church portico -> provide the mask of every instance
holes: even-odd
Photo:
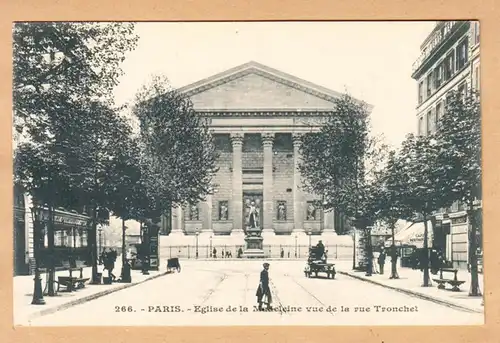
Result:
[[[336,240],[346,242],[351,240],[338,239],[338,223],[343,220],[333,211],[323,211],[318,205],[321,201],[320,196],[306,192],[303,188],[302,179],[299,169],[301,136],[319,130],[324,120],[332,114],[333,101],[339,94],[256,63],[250,63],[180,89],[185,94],[190,96],[195,110],[205,119],[213,135],[218,155],[218,172],[214,175],[212,191],[202,202],[173,209],[170,235],[162,237],[161,245],[192,244],[193,238],[200,244],[225,244],[244,245],[245,232],[254,220],[264,239],[264,245],[283,245],[306,244],[311,236],[316,240],[324,236],[334,245]]]

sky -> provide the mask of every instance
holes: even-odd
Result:
[[[137,48],[128,54],[122,66],[124,73],[114,93],[117,104],[124,104],[130,102],[139,88],[150,80],[153,74],[162,74],[167,76],[172,86],[178,88],[250,61],[255,61],[338,92],[345,92],[374,106],[371,115],[373,134],[383,134],[387,142],[395,147],[399,145],[407,133],[416,132],[417,82],[411,78],[412,65],[420,54],[420,45],[434,27],[435,22],[228,22],[224,23],[137,23],[136,31],[140,38]]]

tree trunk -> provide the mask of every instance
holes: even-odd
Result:
[[[89,242],[91,247],[91,255],[92,273],[92,277],[91,284],[100,284],[100,280],[98,276],[98,268],[97,261],[98,263],[97,248],[97,206],[94,205],[92,212],[92,227],[91,232],[89,236],[91,242]]]
[[[126,243],[125,238],[126,230],[125,221],[126,220],[122,219],[122,266],[125,266],[126,262]]]
[[[353,254],[352,269],[354,270],[358,269],[356,267],[356,230],[354,227],[353,232]]]
[[[368,276],[372,276],[373,272],[373,250],[371,240],[371,231],[366,228],[364,228],[364,232],[365,232],[367,236],[366,247],[366,257],[368,262],[367,265],[367,270],[365,275]]]
[[[395,244],[395,222],[391,222],[391,234],[392,238],[391,253],[391,274],[390,279],[399,279],[399,276],[397,270],[397,250]]]
[[[48,225],[47,230],[48,240],[49,262],[48,271],[49,269],[48,278],[48,296],[55,296],[55,291],[54,287],[55,279],[55,262],[56,258],[55,253],[55,245],[54,214],[54,208],[51,200],[49,200],[48,205]]]
[[[428,221],[427,214],[425,213],[421,213],[423,214],[424,222],[424,243],[423,241],[424,255],[423,253],[424,258],[422,262],[423,264],[423,287],[431,287],[432,285],[430,281],[429,268],[429,261],[428,236]]]
[[[473,201],[471,200],[468,205],[468,222],[469,244],[469,256],[470,270],[471,284],[469,292],[469,296],[482,296],[479,285],[478,269],[477,258],[477,251],[476,241],[477,237],[476,233],[477,231],[477,227],[475,219],[475,215],[473,207]]]

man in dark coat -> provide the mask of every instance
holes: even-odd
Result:
[[[264,263],[263,265],[264,269],[260,272],[260,280],[258,288],[256,293],[259,311],[263,311],[262,305],[264,301],[264,297],[266,298],[267,310],[271,309],[272,298],[269,286],[269,277],[268,273],[269,267],[269,263]]]
[[[319,240],[319,241],[316,246],[316,259],[322,259],[325,251],[325,246],[323,245],[322,240]]]

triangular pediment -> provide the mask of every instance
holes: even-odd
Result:
[[[205,111],[218,110],[331,110],[334,106],[334,100],[342,95],[341,94],[255,62],[251,62],[215,75],[182,88],[179,91],[189,96],[195,109]]]

